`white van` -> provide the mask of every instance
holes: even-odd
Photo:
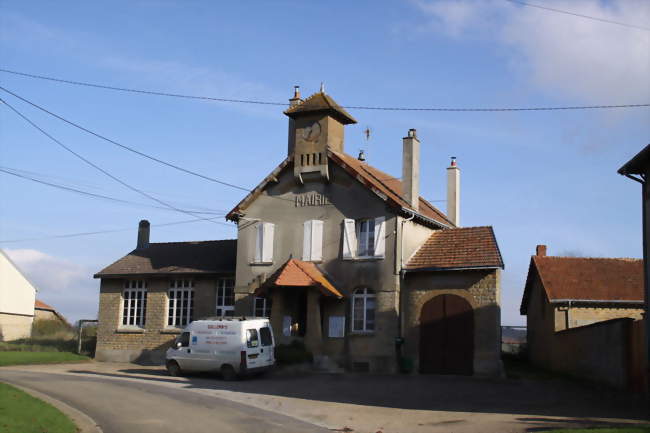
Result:
[[[219,317],[191,322],[176,339],[173,346],[166,353],[166,366],[170,375],[177,376],[184,372],[213,371],[219,371],[225,380],[234,380],[237,376],[265,371],[273,367],[275,362],[274,353],[274,339],[272,330],[268,318],[226,317]]]

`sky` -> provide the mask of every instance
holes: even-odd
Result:
[[[342,105],[396,107],[535,107],[637,104],[650,103],[650,31],[554,12],[503,0],[307,2],[294,1],[252,2],[165,1],[62,2],[1,0],[0,9],[0,68],[66,79],[114,86],[221,98],[287,102],[297,84],[305,97],[317,91],[322,81],[328,94]],[[548,244],[549,254],[595,257],[642,257],[640,185],[615,173],[617,169],[650,142],[650,108],[513,112],[459,112],[348,110],[360,123],[346,127],[345,151],[354,155],[363,147],[369,163],[399,178],[401,172],[402,139],[410,127],[417,129],[421,144],[421,194],[445,210],[446,172],[450,156],[456,156],[461,170],[461,226],[493,225],[505,263],[502,284],[502,325],[525,324],[518,311],[530,259],[537,244]],[[99,283],[92,275],[135,248],[138,220],[151,221],[151,242],[236,238],[236,228],[222,218],[246,193],[185,174],[132,154],[68,125],[1,91],[1,97],[56,139],[121,180],[177,208],[201,212],[216,220],[159,226],[194,218],[184,213],[166,209],[90,167],[37,131],[5,106],[0,105],[0,169],[50,183],[132,202],[120,203],[66,191],[0,172],[0,245],[39,288],[38,298],[58,308],[70,321],[97,316]],[[205,175],[248,188],[254,187],[286,156],[287,122],[282,106],[227,103],[119,92],[32,79],[0,72],[1,86],[57,114],[120,143]],[[650,1],[530,0],[534,4],[642,27],[650,27]],[[111,233],[59,238],[53,236],[107,230]],[[366,126],[372,130],[370,140],[363,139]]]

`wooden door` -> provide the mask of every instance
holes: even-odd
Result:
[[[473,311],[470,304],[460,296],[446,294],[435,297],[424,304],[421,311],[420,320],[420,372],[432,374],[460,374],[469,375],[473,374],[474,330],[474,322]]]

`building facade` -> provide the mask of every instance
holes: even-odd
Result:
[[[34,315],[34,309],[36,289],[34,285],[29,281],[5,253],[4,251],[0,250],[0,341],[8,341],[30,337]]]
[[[357,121],[322,90],[303,101],[297,91],[290,101],[287,157],[226,216],[238,228],[234,263],[234,297],[228,310],[219,310],[218,302],[206,303],[205,315],[225,314],[270,316],[277,344],[300,340],[313,354],[317,368],[381,372],[396,372],[400,364],[411,364],[416,372],[500,375],[500,270],[504,265],[491,227],[459,228],[460,171],[454,159],[447,171],[449,217],[419,196],[419,143],[415,129],[403,137],[403,169],[401,181],[344,152],[344,128]],[[96,275],[102,279],[99,327],[115,339],[114,323],[118,323],[125,282],[106,283],[107,270]],[[160,306],[170,302],[164,283],[159,286]],[[156,344],[167,341],[158,327]]]

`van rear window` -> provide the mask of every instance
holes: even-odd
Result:
[[[250,348],[254,348],[259,346],[259,342],[257,330],[255,329],[250,329],[248,330],[247,331],[247,347]]]
[[[271,331],[269,327],[264,327],[260,329],[260,334],[261,342],[262,346],[271,346],[272,344],[272,338]]]

